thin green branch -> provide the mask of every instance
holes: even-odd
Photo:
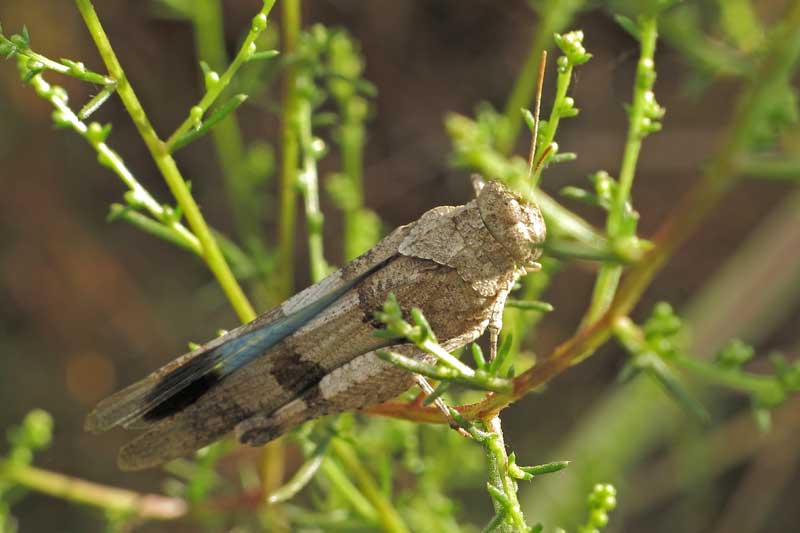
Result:
[[[377,512],[377,518],[383,530],[390,533],[404,533],[409,531],[407,527],[391,503],[382,492],[350,444],[339,438],[334,438],[331,442],[332,450],[336,458],[354,477],[361,490]]]
[[[514,387],[512,381],[494,376],[484,371],[477,372],[470,370],[471,375],[466,375],[456,369],[445,366],[437,366],[416,360],[392,351],[380,350],[377,355],[382,359],[412,373],[419,374],[433,379],[460,384],[476,389],[501,393],[510,393]]]
[[[520,109],[530,107],[536,85],[541,51],[551,47],[553,34],[562,31],[570,24],[576,13],[584,4],[584,0],[546,0],[538,11],[540,16],[529,49],[529,54],[517,78],[504,108],[504,116],[507,122],[507,129],[503,137],[497,140],[496,145],[498,150],[506,156],[512,153],[520,132],[523,122]]]
[[[511,533],[529,530],[524,518],[517,496],[517,483],[508,473],[509,458],[506,452],[501,423],[497,415],[486,422],[486,433],[481,440],[486,457],[489,480],[487,487],[492,497],[493,504],[496,514],[503,517],[495,530],[504,533]]]
[[[24,26],[20,35],[13,35],[7,39],[0,27],[0,54],[8,59],[16,55],[19,61],[24,61],[26,68],[34,74],[47,70],[72,77],[90,83],[113,87],[115,83],[113,79],[87,69],[83,63],[64,59],[56,61],[34,51],[30,47],[30,38]]]
[[[192,108],[192,112],[167,140],[166,147],[169,152],[174,151],[174,146],[178,139],[193,128],[230,83],[237,71],[256,51],[255,41],[258,36],[266,27],[268,16],[276,0],[264,0],[262,8],[252,21],[251,28],[233,61],[215,83],[210,84],[200,101]]]
[[[657,34],[657,18],[653,16],[640,19],[638,30],[640,44],[640,56],[637,68],[632,103],[628,111],[629,117],[629,127],[617,187],[610,206],[606,229],[608,239],[613,242],[633,236],[635,225],[630,224],[631,212],[630,203],[630,195],[643,138],[658,127],[658,119],[663,112],[656,102],[652,90],[656,78],[654,62]],[[584,324],[595,321],[608,309],[615,295],[623,269],[623,265],[607,263],[601,267],[596,280],[590,305],[584,318]]]
[[[317,160],[324,150],[324,144],[322,140],[312,136],[312,104],[307,98],[301,98],[298,104],[298,115],[296,119],[302,156],[302,166],[298,179],[304,202],[311,277],[313,283],[321,281],[330,270],[324,256],[323,237],[324,216],[320,209],[319,200],[319,194]]]
[[[320,470],[335,491],[348,502],[355,512],[368,521],[374,523],[378,523],[378,514],[375,508],[372,504],[353,483],[347,476],[337,462],[328,457],[323,462]]]
[[[304,488],[313,478],[322,465],[329,444],[326,442],[317,446],[311,456],[295,473],[290,480],[281,487],[268,495],[267,500],[268,504],[273,504],[288,501]]]
[[[761,375],[745,372],[738,368],[723,368],[713,362],[682,354],[676,354],[671,360],[675,365],[684,369],[710,383],[749,393],[758,397],[775,399],[778,404],[786,395],[779,380],[772,376]]]
[[[78,117],[82,120],[86,120],[88,118],[104,104],[116,91],[116,83],[112,83],[105,86],[98,94],[93,97],[82,107],[78,113]]]
[[[113,203],[110,208],[108,221],[123,220],[136,227],[144,232],[176,245],[201,257],[202,251],[201,245],[194,235],[190,233],[186,234],[179,232],[172,228],[126,205]]]
[[[76,4],[112,78],[116,80],[120,97],[158,167],[176,199],[190,227],[202,246],[204,259],[228,298],[242,322],[250,322],[255,318],[256,314],[232,273],[200,211],[189,189],[168,149],[155,132],[133,89],[129,83],[90,0],[76,0]]]
[[[247,100],[247,95],[239,94],[233,97],[215,111],[210,117],[205,120],[196,128],[187,132],[180,137],[176,139],[171,149],[173,153],[183,147],[208,133],[217,125],[222,121],[227,118],[242,104]]]
[[[187,503],[180,499],[151,494],[143,494],[90,482],[27,465],[21,465],[0,461],[0,479],[5,479],[38,492],[77,503],[89,505],[108,511],[146,519],[171,520],[184,516],[187,511]]]

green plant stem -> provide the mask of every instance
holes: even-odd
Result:
[[[549,0],[544,3],[539,11],[540,17],[529,48],[530,52],[516,80],[505,106],[504,113],[508,125],[507,134],[501,139],[497,139],[497,149],[506,156],[512,153],[520,132],[523,120],[519,109],[529,108],[534,95],[538,74],[541,51],[552,47],[552,35],[561,31],[571,22],[576,12],[584,5],[584,0]]]
[[[350,261],[365,251],[359,245],[360,241],[358,237],[363,230],[361,226],[362,218],[358,216],[360,211],[364,206],[363,179],[363,149],[365,136],[363,123],[360,119],[353,117],[353,113],[347,111],[345,104],[342,108],[344,120],[339,130],[342,164],[343,172],[351,182],[352,204],[344,212],[344,224],[345,228],[344,245],[345,260]]]
[[[325,458],[325,453],[327,446],[320,446],[295,473],[289,481],[278,489],[267,495],[267,502],[271,504],[288,501],[303,489],[313,478],[321,466]]]
[[[391,503],[384,495],[362,463],[350,444],[338,437],[331,440],[331,446],[335,456],[354,477],[361,490],[377,511],[377,517],[383,531],[394,533],[400,533],[409,531],[407,527]]]
[[[380,350],[378,354],[380,358],[408,371],[438,380],[456,383],[477,389],[498,392],[511,392],[512,388],[511,380],[501,378],[485,373],[476,373],[470,369],[472,375],[466,375],[456,369],[442,365],[436,366],[416,360],[395,352]]]
[[[654,78],[653,65],[657,36],[657,21],[655,17],[648,17],[640,22],[640,58],[638,63],[632,103],[629,113],[629,126],[618,181],[618,187],[609,213],[606,230],[608,239],[612,241],[623,236],[622,225],[625,217],[643,139],[645,135],[642,126],[645,116],[646,95],[652,90]],[[597,276],[590,305],[584,318],[584,324],[594,322],[609,308],[618,287],[623,269],[622,264],[604,263]]]
[[[114,80],[106,76],[86,69],[77,69],[56,61],[50,59],[30,49],[18,50],[18,55],[26,57],[34,61],[38,61],[45,69],[75,78],[93,84],[99,84],[107,86],[114,86]]]
[[[282,85],[281,130],[281,161],[280,202],[278,286],[284,290],[283,298],[293,293],[294,281],[294,253],[296,210],[297,178],[300,151],[296,127],[292,120],[297,116],[298,97],[297,78],[297,66],[291,63],[285,64]],[[301,24],[300,0],[282,0],[282,24],[281,29],[283,50],[285,57],[293,57],[296,52]]]
[[[215,145],[218,146],[218,154],[222,162],[223,157],[219,150],[219,143],[229,137],[228,135],[220,135],[215,133],[221,129],[226,130],[228,126],[222,126],[232,120],[236,132],[231,138],[231,143],[241,142],[241,137],[233,112],[248,99],[246,94],[237,94],[221,106],[198,127],[188,132],[181,137],[177,139],[172,148],[172,153],[187,145],[210,132],[215,140]],[[235,151],[231,150],[230,154],[237,153],[240,157],[243,152],[240,144],[240,149]],[[239,172],[236,172],[235,175],[240,182],[242,179]],[[238,161],[236,165],[231,166],[231,170],[239,166]],[[229,157],[225,157],[225,161],[230,161]],[[223,162],[223,169],[227,166]],[[224,169],[223,174],[228,175]]]
[[[507,499],[501,502],[493,496],[492,501],[496,514],[504,517],[496,530],[505,533],[523,532],[528,530],[517,496],[517,486],[516,481],[512,479],[508,472],[509,459],[506,453],[501,423],[497,415],[486,422],[487,433],[482,440],[487,463],[489,483]]]
[[[312,134],[312,106],[310,101],[302,98],[298,103],[298,116],[296,120],[299,134],[302,159],[302,168],[298,179],[304,202],[310,266],[312,283],[316,283],[320,281],[328,274],[329,268],[324,256],[323,237],[323,228],[324,218],[319,205],[319,192],[316,150],[314,146],[315,140]]]
[[[152,218],[125,205],[115,203],[111,205],[109,220],[121,219],[143,231],[191,252],[199,256],[202,256],[202,249],[200,244],[196,237],[187,230],[188,234],[184,234],[175,230]]]
[[[695,357],[679,354],[670,359],[674,364],[711,383],[768,398],[780,398],[786,396],[780,383],[773,377],[754,374],[745,372],[740,369],[730,369],[722,368],[712,362]]]
[[[367,520],[376,523],[378,522],[377,512],[370,502],[348,478],[337,463],[326,457],[321,466],[321,471],[333,487],[352,507],[357,513]]]
[[[255,51],[255,41],[266,25],[266,20],[276,0],[264,0],[262,8],[253,20],[250,30],[234,59],[216,83],[208,87],[204,95],[195,107],[201,110],[200,116],[204,115],[230,83],[236,73]],[[165,146],[170,152],[176,140],[191,129],[197,121],[197,117],[190,114],[168,139]]]
[[[90,505],[112,512],[128,514],[134,517],[163,520],[172,520],[185,515],[187,511],[187,503],[180,499],[151,494],[144,494],[94,483],[26,465],[21,465],[0,461],[0,479],[4,479],[41,493],[73,502]]]
[[[118,93],[122,101],[138,130],[188,222],[190,227],[202,246],[204,259],[228,298],[242,322],[251,322],[256,316],[255,312],[232,273],[184,180],[175,162],[163,141],[159,139],[126,76],[119,62],[90,0],[76,0],[76,4],[110,74],[118,83]]]
[[[533,161],[537,162],[547,148],[553,143],[561,117],[561,108],[565,100],[570,83],[574,66],[569,62],[567,66],[563,71],[559,69],[557,77],[556,92],[553,102],[553,106],[548,120],[546,126],[540,134],[541,142],[537,143],[542,149],[540,153],[534,153]],[[539,182],[542,173],[546,165],[542,162],[535,171],[531,179],[532,186],[536,187]],[[554,150],[546,158],[552,158]]]

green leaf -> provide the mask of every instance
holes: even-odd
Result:
[[[633,20],[626,16],[619,14],[614,14],[614,20],[626,31],[635,39],[639,41],[641,37],[639,27]]]
[[[646,365],[645,372],[660,383],[669,396],[673,399],[691,415],[701,422],[706,423],[710,420],[710,415],[703,405],[694,398],[666,365],[657,356],[653,355],[652,364]]]

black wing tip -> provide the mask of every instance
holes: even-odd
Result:
[[[162,420],[182,411],[196,402],[205,394],[222,380],[223,376],[219,371],[212,371],[195,379],[185,386],[163,400],[142,415],[143,420],[150,422],[154,422]],[[160,394],[160,388],[169,386],[170,382],[166,380],[157,385],[153,390],[152,395],[156,397]]]

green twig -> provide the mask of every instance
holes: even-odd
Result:
[[[408,371],[438,380],[461,384],[479,390],[491,391],[501,393],[508,393],[512,391],[513,387],[511,380],[497,377],[482,371],[475,372],[470,369],[471,375],[466,375],[456,369],[442,365],[436,366],[422,362],[392,351],[381,350],[377,352],[380,358]]]
[[[354,477],[361,490],[377,512],[377,518],[383,530],[392,533],[403,533],[409,530],[391,503],[381,491],[350,444],[339,438],[333,438],[331,444],[332,450],[337,459]]]
[[[142,518],[164,520],[172,520],[185,515],[188,507],[183,500],[152,494],[142,494],[131,491],[98,484],[52,472],[31,466],[15,464],[0,461],[0,479],[8,480],[30,489],[55,497],[100,508],[107,511]]]
[[[113,203],[110,208],[108,221],[123,220],[143,231],[194,253],[199,256],[203,253],[200,243],[193,234],[189,233],[184,234],[136,210],[129,206]]]
[[[321,466],[325,458],[325,454],[327,450],[327,442],[319,445],[312,455],[295,473],[290,480],[281,487],[268,495],[267,502],[271,504],[288,501],[292,498],[310,482]]]
[[[502,429],[499,417],[495,416],[486,422],[486,432],[481,441],[484,447],[489,477],[487,487],[492,496],[492,500],[496,514],[504,517],[495,530],[504,533],[524,532],[528,530],[517,496],[517,483],[508,473],[509,458],[506,452]]]
[[[326,458],[321,465],[321,471],[330,484],[333,489],[352,507],[354,511],[366,520],[372,523],[378,523],[378,515],[376,510],[371,503],[353,483],[347,476],[337,462],[334,461],[330,458]]]
[[[775,403],[780,403],[786,394],[779,380],[772,376],[761,375],[745,372],[738,368],[723,368],[713,362],[677,353],[671,360],[675,365],[686,370],[708,382],[752,394],[757,397],[774,399]]]
[[[207,119],[202,122],[197,128],[187,132],[180,137],[176,139],[171,149],[174,152],[208,133],[215,126],[226,118],[242,104],[247,100],[247,95],[241,94],[234,96],[221,106]]]
[[[324,149],[324,144],[322,140],[312,136],[312,103],[307,99],[302,97],[298,103],[298,115],[296,119],[302,156],[302,166],[298,179],[299,186],[304,200],[311,278],[313,283],[319,282],[327,275],[329,268],[324,256],[323,237],[324,216],[320,209],[317,162]]]
[[[0,27],[0,54],[8,59],[16,55],[19,61],[25,63],[26,68],[34,74],[47,70],[72,77],[90,83],[102,85],[113,88],[115,84],[113,79],[87,69],[83,63],[64,59],[56,61],[34,51],[30,47],[30,36],[24,26],[20,35],[13,35],[8,39]]]
[[[238,70],[256,51],[255,41],[259,34],[266,28],[267,18],[276,0],[264,0],[262,8],[252,21],[250,30],[234,59],[222,75],[213,83],[207,86],[207,90],[202,98],[192,109],[191,113],[169,138],[166,142],[167,151],[174,151],[174,146],[178,139],[194,127],[229,84]]]
[[[116,84],[112,83],[107,85],[96,95],[89,100],[81,109],[78,113],[78,117],[82,120],[85,120],[101,107],[116,91]]]
[[[507,122],[507,131],[496,143],[497,149],[506,156],[513,152],[523,122],[519,109],[530,107],[536,85],[541,51],[551,47],[553,34],[561,31],[569,25],[575,14],[584,5],[584,0],[549,0],[544,2],[539,11],[540,17],[529,48],[530,52],[516,80],[512,91],[507,100],[504,110],[504,116]]]
[[[629,111],[629,127],[618,182],[609,212],[606,229],[608,239],[613,242],[632,236],[635,226],[631,227],[627,220],[631,217],[629,202],[631,190],[643,138],[657,128],[657,121],[664,112],[655,101],[652,90],[655,80],[654,58],[657,36],[657,18],[653,16],[640,19],[638,29],[641,50],[637,69],[632,102]],[[590,305],[584,318],[584,323],[590,323],[598,319],[609,307],[615,295],[623,269],[622,265],[607,263],[601,267],[596,280]]]

